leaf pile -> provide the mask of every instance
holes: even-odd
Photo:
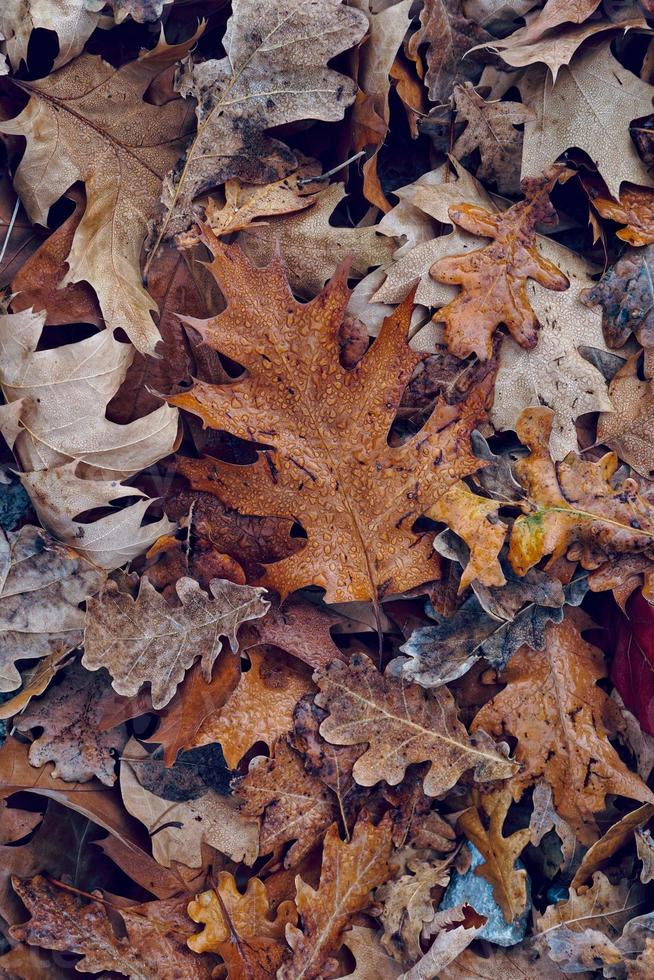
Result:
[[[637,980],[654,976],[654,435],[654,5],[648,0],[230,0],[6,0],[0,11],[0,434],[0,976],[33,980],[87,974],[148,980],[456,980],[571,976]]]

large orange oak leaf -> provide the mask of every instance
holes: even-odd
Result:
[[[236,246],[224,246],[205,228],[203,237],[215,255],[211,268],[228,302],[227,311],[208,321],[187,320],[210,346],[242,364],[249,373],[234,383],[217,386],[198,381],[191,391],[171,397],[170,402],[197,415],[208,426],[275,448],[263,451],[254,465],[235,465],[212,459],[187,467],[193,488],[208,491],[242,513],[294,518],[304,526],[308,539],[303,550],[268,567],[265,583],[283,595],[312,583],[326,589],[326,601],[377,600],[382,593],[405,591],[438,575],[429,537],[415,535],[411,526],[461,477],[480,467],[470,448],[469,434],[483,416],[493,383],[494,371],[458,406],[439,403],[423,428],[402,445],[389,447],[387,436],[406,385],[420,357],[410,349],[406,340],[412,308],[411,296],[386,321],[377,340],[352,370],[343,369],[339,360],[339,331],[348,302],[347,267],[341,266],[323,292],[307,305],[295,302],[279,256],[265,269],[254,268]],[[181,460],[178,471],[186,475],[187,469]]]

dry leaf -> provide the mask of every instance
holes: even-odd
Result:
[[[628,813],[621,819],[612,825],[601,838],[591,845],[584,855],[571,883],[572,887],[577,889],[580,885],[584,885],[595,872],[605,867],[620,849],[631,842],[634,834],[638,842],[638,832],[654,815],[654,805],[646,804]]]
[[[344,930],[355,914],[370,905],[372,890],[389,878],[389,861],[391,854],[391,823],[387,815],[377,827],[364,818],[358,821],[348,842],[339,840],[336,824],[332,824],[325,837],[320,882],[317,889],[312,888],[298,876],[296,880],[296,906],[302,922],[302,930],[290,925],[286,929],[286,938],[293,952],[288,961],[282,965],[278,973],[279,980],[317,980],[332,964],[331,955],[338,951]]]
[[[270,183],[291,172],[296,166],[295,154],[280,141],[266,135],[266,130],[303,119],[339,120],[353,100],[357,89],[351,80],[326,66],[329,60],[360,41],[368,23],[363,14],[335,0],[310,5],[301,0],[271,0],[263,6],[252,0],[236,0],[222,43],[226,53],[225,59],[185,64],[178,89],[185,98],[197,100],[198,132],[187,152],[181,172],[168,176],[163,195],[164,211],[155,246],[163,239],[186,229],[193,219],[192,202],[200,193],[235,177],[250,183]]]
[[[432,694],[416,685],[408,685],[391,673],[382,676],[366,655],[355,654],[348,666],[336,660],[324,671],[315,673],[314,678],[320,690],[315,702],[330,713],[320,727],[321,736],[337,745],[368,744],[368,750],[354,763],[353,776],[360,785],[371,786],[383,779],[393,786],[402,780],[409,765],[429,760],[432,764],[424,780],[424,791],[429,796],[437,796],[450,789],[465,771],[473,770],[476,781],[509,778],[515,771],[515,764],[485,736],[472,740],[458,718],[454,700],[447,688],[439,688]]]
[[[12,691],[20,686],[20,677],[14,661],[30,658],[59,658],[82,643],[84,624],[84,614],[79,605],[102,587],[106,575],[75,552],[53,541],[44,530],[25,525],[18,532],[0,535],[0,631],[2,638],[2,655],[0,667],[0,692]]]
[[[109,685],[107,675],[91,674],[76,663],[67,669],[60,684],[50,689],[44,698],[32,702],[28,708],[15,722],[15,728],[23,733],[39,727],[43,733],[31,743],[29,754],[30,764],[38,768],[48,762],[54,762],[53,776],[71,782],[85,782],[95,776],[106,785],[112,786],[116,778],[115,771],[116,753],[120,753],[128,738],[126,729],[122,727],[103,732],[99,730],[99,711],[101,698]]]
[[[448,861],[429,862],[413,859],[406,864],[411,874],[405,874],[393,881],[387,882],[375,891],[375,900],[383,904],[380,919],[385,931],[381,940],[382,945],[398,962],[409,965],[422,957],[420,941],[423,930],[431,924],[435,913],[435,900],[432,896],[432,890],[436,888],[444,889],[449,881]]]
[[[353,370],[343,370],[338,359],[338,332],[347,301],[346,270],[342,267],[316,301],[302,306],[294,301],[279,260],[263,271],[252,268],[237,247],[225,247],[212,238],[213,270],[228,298],[228,309],[213,321],[194,324],[209,344],[248,367],[247,379],[220,387],[197,382],[193,390],[170,401],[200,416],[206,424],[276,448],[259,456],[255,466],[239,466],[204,460],[205,480],[194,480],[195,488],[212,491],[224,502],[244,512],[293,517],[303,524],[309,539],[299,553],[268,567],[265,582],[283,594],[312,583],[326,588],[325,601],[376,600],[380,591],[399,591],[433,578],[435,570],[428,538],[417,539],[411,528],[414,520],[461,476],[477,467],[467,448],[468,435],[484,408],[491,375],[458,406],[439,406],[420,432],[397,448],[388,447],[387,436],[405,385],[418,359],[405,343],[410,300],[387,322],[377,341]]]
[[[123,328],[139,350],[153,352],[160,336],[150,315],[157,307],[142,285],[139,259],[147,223],[154,216],[164,174],[175,162],[190,121],[189,106],[179,98],[159,106],[147,103],[143,96],[155,76],[188,53],[202,29],[183,44],[168,46],[162,36],[155,48],[117,70],[97,56],[86,54],[43,80],[18,82],[31,98],[18,118],[0,123],[1,132],[25,136],[28,145],[15,177],[15,186],[32,221],[46,225],[49,207],[77,180],[85,181],[87,203],[84,215],[76,231],[67,261],[69,267],[64,284],[86,280],[95,288],[107,329]]]
[[[441,977],[445,975],[441,972],[462,953],[477,936],[483,924],[468,925],[466,924],[443,930],[438,935],[427,953],[408,971],[400,975],[399,980],[431,980],[436,976]],[[477,920],[482,919],[485,924],[485,917],[476,916]]]
[[[295,706],[300,699],[310,688],[310,681],[305,674],[293,669],[287,658],[277,655],[266,654],[263,650],[251,649],[248,654],[250,661],[250,670],[242,673],[240,682],[222,708],[214,715],[208,715],[193,738],[193,745],[198,746],[219,742],[222,746],[226,764],[230,769],[234,769],[251,746],[260,741],[272,746],[276,738],[291,731]]]
[[[560,624],[548,626],[545,649],[541,652],[524,647],[513,657],[501,679],[507,686],[477,713],[472,727],[498,734],[510,733],[517,738],[516,759],[523,764],[523,770],[514,777],[512,783],[514,798],[518,799],[525,788],[543,776],[552,787],[556,810],[570,825],[583,843],[590,844],[598,837],[593,814],[604,809],[607,792],[646,802],[654,802],[654,798],[644,783],[623,764],[608,738],[615,732],[608,725],[608,697],[597,684],[605,675],[603,658],[599,650],[584,641],[569,618]]]
[[[213,665],[222,647],[222,635],[228,639],[233,652],[237,651],[236,631],[242,622],[262,616],[268,608],[263,589],[236,585],[225,580],[211,580],[209,595],[201,590],[196,582],[186,577],[178,581],[176,590],[181,606],[172,608],[144,577],[135,599],[111,580],[98,598],[88,603],[85,633],[85,651],[82,663],[89,671],[105,667],[111,675],[114,688],[120,695],[135,696],[144,682],[151,685],[153,708],[163,708],[171,699],[189,667],[199,658],[205,680],[210,681]]]
[[[654,445],[649,437],[654,423],[654,391],[651,380],[641,380],[638,375],[639,353],[629,358],[614,376],[609,386],[609,394],[615,411],[600,414],[597,427],[597,442],[606,445],[617,453],[622,460],[631,466],[642,476],[651,478],[654,468]]]
[[[23,62],[28,64],[28,46],[33,30],[52,31],[57,37],[59,49],[54,61],[54,69],[59,68],[80,54],[87,40],[98,25],[99,15],[83,0],[60,0],[55,4],[45,0],[5,0],[0,15],[0,34],[6,41],[7,51],[13,70],[18,70]]]
[[[147,751],[132,738],[124,750],[120,772],[120,786],[125,810],[144,824],[151,838],[153,858],[160,864],[170,869],[174,861],[194,869],[202,866],[202,842],[207,843],[234,861],[253,865],[258,852],[258,822],[242,815],[234,801],[211,790],[194,799],[175,803],[159,797],[142,786],[129,760],[139,763],[139,770],[149,757]]]
[[[546,66],[533,66],[518,80],[522,101],[535,111],[536,119],[525,122],[522,175],[537,176],[569,148],[576,147],[585,151],[597,167],[614,198],[618,198],[621,182],[649,185],[651,181],[648,171],[638,155],[629,133],[629,124],[634,118],[651,114],[654,89],[625,68],[613,57],[608,42],[596,47],[590,46],[578,54],[569,66],[562,67],[554,84]]]
[[[598,196],[592,196],[592,205],[599,213],[603,217],[627,226],[617,231],[617,237],[634,246],[642,246],[654,243],[654,197],[652,191],[643,188],[627,186],[623,189],[617,202],[609,198]]]
[[[193,921],[204,926],[201,932],[188,940],[188,947],[196,953],[215,952],[222,957],[227,967],[227,976],[233,980],[246,977],[250,980],[264,980],[275,975],[287,948],[284,941],[286,924],[296,925],[297,915],[293,902],[282,902],[275,911],[273,919],[265,884],[258,878],[250,878],[244,895],[238,890],[234,877],[226,872],[220,872],[216,889],[202,892],[188,907],[188,914]]]
[[[488,587],[504,585],[506,581],[498,557],[504,543],[506,527],[497,516],[500,504],[471,492],[465,483],[461,482],[448,490],[428,512],[428,516],[445,523],[465,542],[469,549],[469,559],[461,577],[458,591],[463,591],[475,580]]]
[[[502,910],[506,922],[511,923],[522,915],[527,905],[527,871],[515,867],[516,860],[530,841],[530,830],[526,828],[515,832],[507,837],[503,836],[503,827],[511,802],[511,793],[507,787],[480,795],[479,804],[464,811],[458,818],[457,826],[483,855],[484,862],[475,869],[475,874],[485,878],[492,886],[495,899]]]
[[[645,885],[654,878],[654,841],[650,830],[641,827],[635,830],[636,849],[638,858],[642,862],[642,866],[640,876],[640,881]]]
[[[261,817],[259,848],[261,854],[277,853],[287,842],[294,842],[284,857],[284,866],[288,868],[295,866],[319,843],[324,832],[337,816],[337,799],[322,781],[306,772],[300,755],[293,751],[282,738],[276,745],[272,759],[259,758],[253,761],[247,774],[235,782],[234,795],[243,802],[243,812],[250,816]]]
[[[356,962],[356,967],[354,972],[348,974],[343,980],[397,980],[402,968],[390,957],[385,952],[380,941],[380,933],[361,926],[354,926],[343,935],[343,944],[350,950]]]

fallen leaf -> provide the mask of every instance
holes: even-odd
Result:
[[[627,844],[631,843],[634,835],[638,842],[638,832],[654,815],[654,806],[650,804],[645,804],[629,813],[612,825],[600,839],[591,845],[584,855],[570,885],[576,889],[585,884],[598,870],[604,869],[618,851]]]
[[[443,977],[442,971],[465,950],[476,937],[483,925],[459,925],[439,933],[427,953],[408,971],[400,975],[399,980],[429,980],[435,976]]]
[[[291,730],[294,710],[298,701],[310,688],[310,682],[307,676],[292,668],[287,659],[282,656],[266,654],[263,650],[251,649],[248,654],[250,661],[250,670],[242,673],[240,682],[221,709],[214,714],[209,714],[194,736],[193,745],[198,746],[217,742],[221,743],[228,768],[234,769],[251,746],[260,740],[271,747],[276,738],[284,735]]]
[[[115,770],[116,754],[121,751],[128,738],[125,728],[116,728],[102,733],[98,728],[98,708],[101,696],[110,683],[106,675],[91,674],[76,663],[67,668],[61,682],[38,701],[32,701],[26,711],[13,723],[17,731],[26,732],[39,727],[43,733],[31,743],[29,754],[30,764],[38,768],[48,762],[54,762],[53,775],[69,782],[84,782],[95,776],[106,785],[111,786],[116,780]]]
[[[0,535],[0,632],[2,636],[2,664],[0,668],[0,692],[12,691],[20,686],[20,677],[14,661],[30,658],[60,658],[83,642],[84,614],[79,605],[101,588],[105,578],[104,573],[73,551],[57,543],[43,530],[28,525],[15,532]]]
[[[642,863],[640,878],[641,883],[646,884],[654,878],[654,841],[650,830],[640,827],[635,830],[636,849],[638,858]]]
[[[559,870],[566,873],[571,867],[577,848],[577,841],[574,833],[568,824],[555,811],[552,798],[552,790],[548,783],[541,781],[534,788],[532,796],[533,810],[529,822],[530,842],[534,847],[538,847],[546,834],[553,830],[559,838],[561,850],[561,855],[563,860]]]
[[[354,972],[348,974],[344,980],[397,980],[402,968],[390,957],[385,952],[380,941],[380,933],[368,928],[360,926],[354,926],[343,934],[343,943],[353,955],[356,962],[356,966]]]
[[[198,129],[179,173],[167,177],[163,197],[164,210],[153,252],[162,240],[185,230],[193,220],[192,202],[200,193],[233,177],[251,183],[270,183],[291,172],[296,166],[295,154],[280,141],[266,135],[266,130],[303,119],[339,120],[354,99],[356,87],[348,77],[326,67],[327,62],[362,39],[368,23],[362,12],[343,6],[340,0],[329,0],[319,6],[294,0],[291,5],[276,0],[261,7],[251,0],[236,0],[223,41],[226,57],[184,65],[178,88],[186,100],[197,100]]]
[[[555,809],[570,825],[583,843],[592,844],[598,836],[593,815],[604,808],[606,793],[612,793],[648,803],[654,802],[654,798],[644,783],[623,764],[608,738],[615,733],[608,710],[609,699],[597,684],[605,675],[603,657],[598,649],[585,642],[568,617],[560,625],[550,625],[547,630],[545,649],[541,653],[524,647],[514,655],[502,678],[505,688],[480,710],[471,727],[498,734],[512,733],[517,739],[516,758],[524,767],[512,780],[513,797],[518,800],[525,788],[543,777],[552,786]]]
[[[380,943],[398,962],[411,965],[422,956],[420,941],[422,931],[433,921],[436,905],[431,891],[436,888],[445,889],[449,880],[448,861],[430,862],[415,859],[409,861],[407,867],[410,872],[380,886],[375,893],[375,901],[382,903],[380,919],[385,931]]]
[[[555,214],[549,199],[549,192],[558,178],[557,174],[551,178],[545,177],[526,186],[527,197],[501,214],[494,214],[477,206],[464,204],[449,208],[449,219],[469,233],[494,240],[490,244],[464,255],[453,255],[441,258],[431,267],[431,274],[438,282],[461,285],[461,292],[453,301],[440,309],[433,319],[445,324],[445,340],[451,353],[463,358],[474,352],[482,361],[491,357],[494,331],[503,323],[516,342],[526,349],[534,348],[537,342],[538,320],[530,304],[526,290],[527,279],[531,278],[548,289],[562,291],[569,288],[569,280],[553,263],[543,257],[536,248],[535,229],[537,224],[551,223]]]
[[[214,234],[219,237],[250,228],[257,219],[289,214],[309,208],[316,203],[316,196],[307,194],[302,198],[297,180],[308,176],[304,170],[299,170],[294,174],[269,184],[258,186],[251,184],[242,184],[238,179],[226,180],[224,187],[225,204],[219,205],[214,197],[209,198],[205,211],[205,219]],[[191,232],[178,236],[178,243],[183,247],[197,243],[199,238]]]
[[[187,578],[179,579],[176,589],[181,606],[172,608],[144,577],[135,599],[111,580],[97,599],[88,602],[85,632],[85,651],[82,663],[89,671],[105,667],[111,675],[114,688],[120,695],[135,696],[143,683],[150,683],[153,708],[162,708],[170,701],[189,667],[199,658],[205,680],[209,682],[214,663],[222,648],[222,635],[227,638],[234,653],[239,649],[235,633],[242,622],[261,616],[268,608],[263,589],[236,585],[224,580],[211,580],[209,595],[201,590],[196,582]]]
[[[373,889],[388,879],[391,851],[391,824],[387,815],[376,828],[369,820],[362,819],[358,821],[348,842],[340,841],[335,823],[330,827],[324,839],[321,876],[318,888],[314,889],[298,876],[296,880],[296,906],[302,922],[302,930],[289,924],[285,936],[293,952],[277,973],[279,980],[314,980],[333,965],[329,957],[339,949],[343,931],[356,913],[370,906]]]
[[[592,205],[599,213],[603,217],[627,226],[616,232],[618,238],[634,246],[642,246],[654,243],[654,199],[652,191],[644,188],[628,186],[621,190],[620,197],[617,202],[609,198],[598,196],[592,196]]]
[[[45,225],[49,208],[77,179],[85,182],[87,205],[66,260],[69,267],[63,284],[87,280],[95,289],[108,330],[123,327],[138,350],[153,352],[160,336],[150,315],[156,306],[141,283],[140,253],[148,221],[154,216],[164,174],[175,163],[190,121],[188,104],[177,98],[160,107],[146,102],[142,96],[156,75],[188,53],[202,30],[202,26],[190,40],[177,45],[167,45],[162,36],[156,47],[118,69],[88,53],[38,82],[20,80],[19,85],[31,98],[19,117],[0,123],[1,132],[25,136],[28,145],[15,177],[15,186],[32,221]],[[80,15],[80,3],[71,3]]]
[[[301,757],[281,738],[275,746],[273,756],[267,760],[260,758],[253,761],[247,774],[234,783],[234,796],[243,802],[243,812],[249,816],[260,817],[259,848],[261,854],[277,854],[286,843],[293,842],[284,857],[284,866],[290,868],[299,863],[321,840],[324,832],[337,816],[337,800],[323,782],[305,770]]]
[[[384,779],[393,786],[402,780],[409,765],[429,760],[432,764],[424,779],[424,790],[427,796],[437,796],[447,791],[465,771],[473,770],[476,781],[509,778],[515,771],[515,764],[485,736],[472,740],[458,718],[454,700],[447,688],[439,688],[432,694],[415,685],[408,685],[391,674],[381,675],[365,655],[354,654],[348,666],[336,660],[324,670],[315,674],[314,679],[320,690],[315,702],[330,713],[321,725],[320,734],[336,745],[368,744],[367,750],[354,764],[353,773],[356,783],[369,787]]]
[[[59,68],[79,55],[89,37],[98,25],[99,17],[83,0],[59,0],[55,6],[46,0],[7,0],[0,12],[0,33],[6,41],[8,55],[14,70],[20,69],[21,63],[28,64],[28,47],[31,36],[35,30],[50,31],[56,33],[58,44],[58,52],[54,60],[54,69]]]
[[[638,372],[640,354],[634,354],[616,373],[609,386],[609,396],[615,410],[600,414],[597,427],[597,441],[614,450],[624,462],[631,466],[642,476],[651,478],[654,471],[654,447],[647,436],[654,422],[654,391],[651,381],[639,379]]]
[[[216,319],[197,326],[208,343],[247,366],[248,379],[221,387],[198,382],[190,393],[177,396],[170,401],[200,416],[206,424],[276,448],[260,456],[254,466],[238,466],[205,460],[203,490],[211,489],[224,502],[244,512],[293,517],[303,523],[308,539],[300,553],[268,567],[265,581],[283,595],[312,582],[326,589],[325,601],[376,600],[380,591],[401,591],[435,576],[429,539],[417,539],[410,529],[414,520],[460,476],[476,468],[466,448],[467,438],[485,403],[491,375],[460,405],[435,411],[421,431],[398,448],[389,448],[386,436],[408,378],[418,360],[404,340],[409,318],[410,300],[386,324],[382,333],[356,367],[348,372],[338,364],[336,334],[347,303],[346,271],[343,266],[315,302],[300,306],[293,299],[278,258],[265,270],[254,269],[238,250],[210,239],[214,255],[212,270],[224,288],[229,308]],[[248,322],[248,335],[244,338],[242,322]]]
[[[640,159],[629,133],[629,124],[633,119],[651,114],[654,89],[622,66],[613,56],[608,42],[597,46],[588,46],[573,59],[570,65],[563,65],[554,83],[546,66],[531,66],[518,81],[522,101],[535,111],[535,120],[525,122],[522,169],[523,175],[537,176],[569,148],[576,147],[586,152],[606,183],[612,196],[617,199],[622,182],[647,185],[651,183],[648,171]],[[599,87],[602,93],[602,99],[595,98]]]
[[[461,577],[459,591],[463,591],[475,580],[488,587],[504,585],[506,581],[498,557],[504,543],[506,527],[496,515],[500,505],[495,501],[481,497],[471,492],[465,483],[460,482],[447,491],[427,513],[432,519],[445,522],[469,547],[469,559]]]

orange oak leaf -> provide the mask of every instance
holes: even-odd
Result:
[[[536,407],[524,410],[516,426],[518,437],[530,449],[530,455],[515,462],[515,475],[527,492],[528,499],[522,505],[525,512],[516,519],[511,530],[508,558],[515,572],[522,576],[546,555],[551,555],[550,564],[565,555],[572,560],[578,560],[585,569],[594,569],[620,555],[648,552],[654,547],[654,507],[639,491],[638,483],[629,477],[614,487],[611,479],[620,465],[616,453],[608,453],[596,462],[571,453],[559,464],[552,461],[548,447],[555,412],[546,408]]]
[[[258,878],[249,879],[245,893],[240,893],[232,873],[220,872],[217,887],[203,892],[188,905],[188,914],[193,921],[204,926],[202,931],[188,940],[188,946],[195,953],[214,952],[221,956],[227,967],[227,976],[232,980],[268,980],[274,976],[286,951],[284,936],[286,925],[297,923],[297,914],[293,901],[284,901],[277,908],[274,918],[270,918],[270,903],[265,884]]]
[[[456,225],[473,234],[492,239],[491,243],[474,251],[440,258],[431,266],[430,275],[439,282],[461,286],[461,290],[454,300],[436,312],[433,320],[445,323],[445,339],[451,353],[463,359],[474,352],[483,361],[492,356],[494,332],[502,323],[520,346],[529,350],[536,346],[539,324],[528,297],[527,285],[530,278],[551,290],[562,291],[569,287],[569,280],[555,265],[540,254],[536,242],[536,225],[551,222],[555,215],[548,194],[557,178],[545,178],[529,182],[526,187],[527,197],[504,212],[492,213],[477,205],[462,204],[448,208],[449,217]]]
[[[261,649],[251,649],[248,654],[251,662],[250,669],[242,674],[240,683],[217,714],[207,717],[193,739],[192,746],[198,746],[217,742],[221,743],[227,768],[234,769],[245,754],[257,741],[262,741],[271,747],[276,738],[290,731],[293,721],[293,712],[298,701],[312,687],[308,675],[297,669],[299,665],[283,655],[273,654],[266,655]]]
[[[582,843],[590,844],[599,837],[593,815],[604,808],[606,795],[610,793],[649,803],[654,802],[654,797],[643,781],[626,767],[609,741],[617,726],[613,703],[597,684],[606,676],[601,651],[585,642],[571,620],[567,617],[562,623],[548,625],[544,649],[540,652],[524,646],[513,657],[500,679],[507,686],[478,712],[471,727],[495,733],[509,733],[517,738],[516,758],[524,766],[511,782],[514,798],[518,799],[526,788],[544,777],[552,787],[555,810],[570,824]]]
[[[325,837],[319,888],[313,890],[299,875],[296,879],[296,904],[302,923],[302,930],[290,925],[286,931],[287,939],[294,953],[278,972],[278,980],[312,980],[325,975],[329,976],[330,958],[340,947],[343,931],[356,913],[370,905],[372,890],[388,880],[391,872],[389,861],[392,848],[390,815],[386,815],[377,827],[367,819],[359,819],[349,842],[340,841],[335,823],[331,825]]]
[[[495,897],[508,923],[512,922],[524,912],[527,902],[527,871],[515,867],[516,860],[529,842],[531,831],[527,828],[515,832],[507,836],[503,836],[503,825],[512,801],[510,792],[506,787],[491,793],[479,793],[479,804],[466,809],[458,819],[457,826],[483,855],[485,861],[475,869],[474,873],[487,879],[492,886]]]
[[[227,310],[211,321],[190,321],[209,345],[247,367],[248,375],[232,384],[218,386],[198,382],[191,391],[170,398],[170,402],[199,416],[206,425],[270,447],[253,465],[235,465],[209,459],[191,467],[194,488],[211,492],[243,513],[293,517],[303,524],[308,539],[303,550],[268,567],[265,582],[283,594],[313,583],[326,589],[326,601],[377,600],[381,593],[407,589],[435,577],[437,570],[428,536],[417,537],[411,526],[457,479],[480,466],[470,450],[469,434],[483,414],[493,382],[493,372],[459,405],[447,405],[441,400],[420,432],[399,446],[389,448],[387,436],[406,385],[419,359],[406,342],[412,304],[410,297],[387,319],[376,342],[351,371],[339,363],[339,332],[348,299],[347,268],[341,267],[321,294],[309,304],[294,301],[279,256],[265,269],[254,268],[236,246],[224,246],[205,228],[204,237],[215,255],[211,268],[226,296]]]
[[[612,220],[625,226],[616,232],[617,237],[634,246],[642,246],[654,243],[654,194],[651,189],[628,185],[621,189],[619,200],[615,202],[612,198],[601,196],[592,198],[592,204],[602,217]]]

